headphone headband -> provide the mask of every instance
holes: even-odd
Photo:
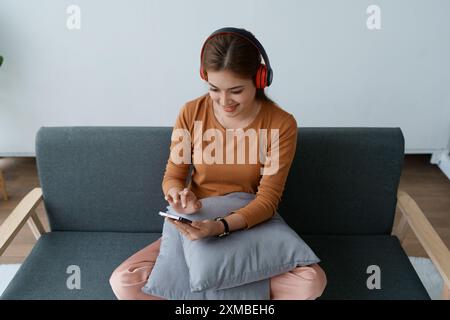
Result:
[[[248,41],[255,46],[258,51],[263,58],[265,64],[267,69],[266,81],[266,85],[269,86],[272,82],[273,76],[273,72],[270,63],[269,59],[264,48],[260,42],[256,38],[253,34],[248,31],[244,29],[237,28],[231,27],[225,27],[215,31],[207,38],[202,47],[200,61],[201,68],[200,71],[202,78],[204,77],[203,73],[204,73],[202,65],[203,65],[203,55],[205,47],[208,41],[212,38],[218,35],[223,34],[234,34],[240,36]]]

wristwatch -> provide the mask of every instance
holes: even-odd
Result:
[[[218,217],[213,220],[217,221],[221,221],[224,225],[224,231],[223,233],[218,235],[219,238],[226,236],[230,234],[229,227],[229,226],[226,220],[222,217]]]

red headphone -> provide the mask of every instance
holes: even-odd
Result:
[[[207,81],[207,75],[203,68],[203,55],[206,43],[212,38],[220,34],[234,34],[240,36],[248,41],[255,46],[262,57],[263,57],[265,64],[261,63],[259,67],[255,76],[255,84],[257,89],[263,89],[269,86],[272,82],[273,76],[273,72],[270,66],[269,60],[264,48],[258,40],[251,33],[244,29],[228,27],[219,29],[214,32],[207,38],[202,47],[200,61],[200,74],[201,78]]]

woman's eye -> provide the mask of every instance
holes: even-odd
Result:
[[[240,91],[233,91],[230,93],[234,94],[238,94],[242,93],[243,90],[238,90]],[[212,88],[208,89],[213,92],[218,92],[218,89]]]

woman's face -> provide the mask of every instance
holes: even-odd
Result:
[[[211,98],[214,102],[221,117],[235,118],[241,116],[246,116],[251,113],[253,107],[255,109],[255,102],[256,88],[251,79],[244,79],[237,77],[235,73],[225,70],[221,71],[213,71],[207,72],[209,87],[210,85],[209,92]]]

